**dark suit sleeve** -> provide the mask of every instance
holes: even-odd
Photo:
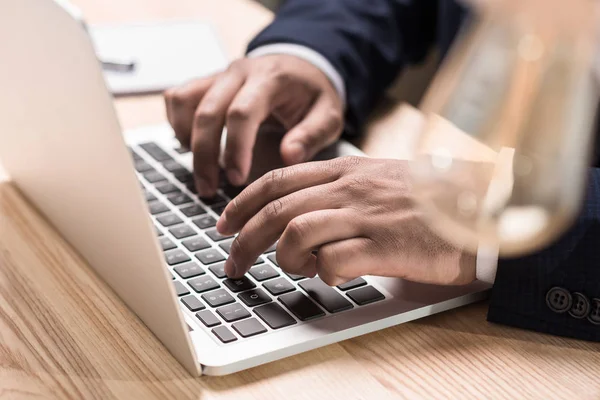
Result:
[[[586,199],[581,214],[569,231],[547,249],[529,256],[515,259],[500,260],[493,289],[488,317],[490,321],[551,334],[595,341],[600,341],[600,168],[591,168],[589,175]]]
[[[422,60],[435,39],[437,4],[435,0],[287,0],[279,11],[273,23],[264,30],[249,44],[248,51],[264,45],[276,43],[290,43],[303,45],[320,53],[337,69],[345,83],[347,95],[347,133],[356,132],[362,125],[377,101],[404,65]]]

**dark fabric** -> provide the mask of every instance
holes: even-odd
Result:
[[[404,65],[421,62],[432,45],[438,45],[442,55],[446,54],[468,12],[455,1],[413,0],[288,0],[280,10],[274,22],[262,32],[250,43],[248,50],[271,43],[296,43],[312,48],[326,57],[342,76],[347,89],[347,124],[350,133],[357,133],[380,97]],[[565,293],[581,292],[591,303],[594,298],[600,298],[600,169],[590,168],[586,198],[580,216],[568,232],[546,249],[530,256],[507,260],[500,260],[496,279],[493,289],[488,317],[490,321],[557,335],[600,341],[600,325],[595,325],[587,318],[577,319],[567,312],[557,313],[546,302],[547,292],[554,287],[563,288]]]

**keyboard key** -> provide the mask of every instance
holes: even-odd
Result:
[[[348,290],[365,285],[366,285],[366,281],[362,278],[360,278],[360,277],[345,283],[337,286],[339,289],[344,291]]]
[[[160,193],[165,194],[176,193],[180,193],[180,191],[174,184],[166,182],[167,183],[161,183],[156,185],[155,187]]]
[[[208,310],[206,310],[196,313],[196,317],[206,326],[208,327],[212,327],[221,324],[219,320],[212,312]]]
[[[143,161],[143,158],[138,154],[132,148],[128,147],[129,153],[130,151],[131,156],[135,162],[139,161]]]
[[[212,330],[213,334],[214,334],[224,343],[229,343],[234,341],[237,340],[237,339],[231,331],[225,326],[220,326],[213,329]]]
[[[178,250],[172,250],[166,253],[165,254],[166,261],[168,265],[174,265],[183,263],[191,260],[189,256],[181,250],[177,249]]]
[[[253,267],[249,270],[249,274],[258,281],[262,281],[270,279],[279,276],[279,274],[274,268],[267,264]]]
[[[175,171],[182,170],[187,171],[182,165],[177,162],[173,160],[168,160],[170,161],[167,161],[162,164],[164,168],[168,171],[172,173]]]
[[[181,282],[177,281],[173,282],[177,296],[181,296],[189,294],[190,292]]]
[[[151,142],[145,143],[139,145],[142,149],[146,151],[151,157],[160,162],[169,161],[167,160],[172,160],[172,157],[167,154],[164,150],[155,143]]]
[[[164,234],[155,224],[155,231],[157,236],[160,237],[164,236]]]
[[[183,154],[191,152],[190,151],[189,149],[182,146],[180,146],[173,149],[179,154]]]
[[[208,206],[212,206],[218,204],[226,202],[226,200],[221,196],[218,194],[211,198],[203,198],[201,197],[200,199],[204,204]]]
[[[168,274],[172,277],[172,280],[175,280],[176,279],[174,275],[171,273]]]
[[[225,258],[218,250],[214,249],[210,249],[195,254],[196,258],[198,258],[204,265],[208,265],[217,262],[226,260],[225,259]]]
[[[202,293],[211,290],[219,288],[221,286],[210,276],[205,276],[201,277],[195,278],[186,282],[198,293]]]
[[[206,293],[201,296],[211,307],[218,307],[227,304],[235,302],[235,299],[227,291],[223,289],[219,289],[212,292]]]
[[[346,294],[355,302],[359,305],[364,305],[385,299],[384,295],[372,286],[366,286],[361,288],[349,291]]]
[[[157,220],[162,226],[167,227],[182,223],[183,222],[179,217],[174,214],[171,213],[157,218]]]
[[[148,202],[154,201],[158,199],[151,193],[147,191],[144,191],[145,200]]]
[[[169,208],[164,204],[159,201],[155,201],[148,204],[150,214],[154,215],[162,213],[169,211]]]
[[[275,243],[268,248],[264,253],[267,253],[276,251],[277,242]]]
[[[307,297],[302,292],[294,292],[286,294],[279,297],[279,301],[281,301],[287,309],[291,311],[296,317],[302,321],[313,319],[324,316],[326,314]]]
[[[153,170],[152,166],[146,162],[142,160],[143,161],[139,161],[135,162],[134,166],[137,172],[142,173]]]
[[[194,295],[191,295],[181,298],[181,302],[191,311],[198,311],[202,310],[206,308],[202,302],[195,296]]]
[[[303,280],[301,279],[306,279],[307,277],[299,275],[294,274],[286,273],[287,276],[294,281]]]
[[[220,216],[226,208],[227,204],[223,204],[221,205],[217,205],[210,208],[216,213],[216,214]]]
[[[200,266],[193,262],[190,262],[185,264],[174,267],[174,271],[182,278],[186,279],[205,274],[205,272]]]
[[[226,276],[226,272],[225,274],[224,267],[225,263],[223,262],[216,264],[209,267],[209,269],[216,277],[221,278],[225,278]]]
[[[280,267],[276,259],[276,254],[272,254],[267,257],[275,266]]]
[[[254,266],[265,263],[265,261],[260,257],[258,257],[254,263],[253,266]]]
[[[167,180],[166,179],[163,175],[158,172],[154,170],[149,170],[143,174],[144,179],[150,183],[155,183],[163,181]]]
[[[196,195],[198,195],[198,193],[195,182],[193,180],[191,181],[190,181],[185,184],[187,189],[187,190]]]
[[[283,309],[279,304],[275,303],[270,303],[256,308],[255,307],[254,311],[267,325],[273,329],[278,329],[287,326],[291,325],[296,324],[296,320]]]
[[[239,279],[227,279],[223,281],[226,287],[230,289],[234,293],[240,292],[246,290],[255,288],[256,286],[251,280],[244,276]]]
[[[263,287],[264,287],[273,295],[278,296],[278,295],[293,291],[295,290],[295,287],[286,279],[284,277],[276,279],[263,283]]]
[[[306,291],[309,296],[326,309],[329,313],[334,313],[353,308],[352,304],[334,289],[326,284],[319,278],[316,277],[299,283],[299,286]]]
[[[233,237],[233,235],[223,236],[215,229],[210,229],[205,232],[213,241],[217,242],[223,240],[228,239]]]
[[[190,227],[186,225],[181,225],[170,229],[169,231],[175,238],[180,239],[181,239],[196,235],[196,232]]]
[[[194,179],[194,178],[193,174],[188,171],[183,172],[174,174],[176,179],[182,183],[185,184],[189,183],[193,183]]]
[[[191,198],[185,194],[181,193],[172,193],[167,196],[167,200],[168,199],[170,203],[177,206],[192,202]]]
[[[249,317],[250,317],[250,313],[241,305],[237,303],[232,304],[221,307],[216,310],[219,315],[227,322],[232,322]]]
[[[181,208],[180,210],[184,215],[188,217],[192,217],[204,214],[206,214],[206,211],[199,205],[196,204]]]
[[[229,240],[229,241],[219,244],[219,248],[220,247],[228,254],[230,254],[230,250],[233,242],[235,240]]]
[[[266,332],[266,328],[255,318],[252,318],[247,320],[239,322],[232,324],[232,328],[240,334],[243,338],[249,337]]]
[[[252,307],[271,302],[271,298],[261,289],[254,289],[238,294],[238,298],[244,302],[247,306]]]
[[[199,236],[186,240],[182,242],[185,247],[191,252],[194,252],[202,250],[211,247],[209,243],[203,238]]]
[[[159,241],[163,251],[166,251],[171,250],[177,247],[170,239],[166,237],[163,237],[159,239]]]
[[[207,228],[214,227],[216,223],[216,221],[213,217],[209,215],[208,215],[203,216],[198,218],[195,218],[192,222],[201,229],[205,229]]]

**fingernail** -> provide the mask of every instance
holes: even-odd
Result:
[[[307,154],[305,147],[302,143],[298,142],[293,142],[288,145],[288,147],[289,157],[291,162],[294,163],[298,163],[302,162],[306,160]]]
[[[229,257],[226,262],[224,267],[224,271],[228,277],[235,277],[237,273],[237,268],[234,261],[232,257]]]
[[[198,191],[199,197],[204,197],[206,198],[211,197],[215,194],[213,190],[210,186],[207,181],[201,178],[197,178],[196,181],[196,187]]]
[[[227,177],[230,183],[236,186],[240,186],[244,184],[245,180],[242,174],[238,169],[234,168],[229,168],[231,169],[227,169]]]

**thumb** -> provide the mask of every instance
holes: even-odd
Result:
[[[341,109],[328,97],[321,95],[311,108],[304,119],[289,131],[284,137],[281,144],[280,150],[283,161],[288,165],[296,164],[302,162],[310,160],[320,151],[337,140],[340,136],[343,128],[343,118]]]

